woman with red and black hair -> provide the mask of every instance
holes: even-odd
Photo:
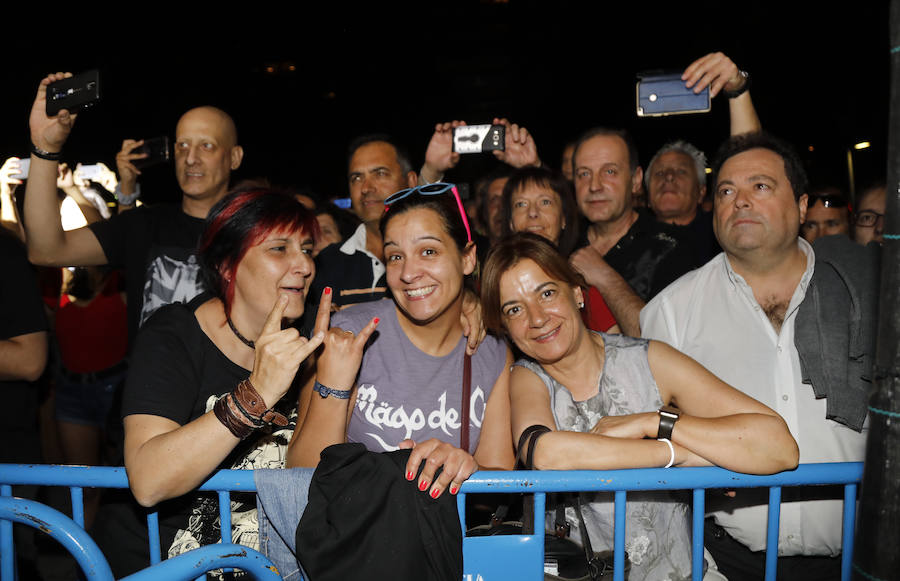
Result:
[[[209,214],[198,252],[202,278],[208,291],[187,304],[176,303],[159,309],[145,324],[138,335],[124,395],[125,461],[131,489],[138,502],[147,507],[160,504],[160,527],[171,556],[220,539],[216,497],[189,493],[219,468],[283,468],[286,449],[296,423],[298,369],[309,354],[322,342],[323,332],[308,339],[290,324],[300,318],[315,269],[311,254],[319,228],[314,215],[291,196],[264,188],[235,192],[217,203]],[[258,547],[255,503],[232,495],[233,542]]]

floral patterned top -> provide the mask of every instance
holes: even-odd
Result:
[[[556,381],[538,364],[529,360],[518,360],[515,365],[529,369],[539,376],[549,390],[552,410],[558,430],[588,432],[599,419],[607,415],[622,415],[658,410],[662,403],[658,388],[651,372],[647,358],[649,340],[601,333],[605,346],[605,361],[599,382],[599,392],[585,401],[575,401],[567,388]],[[688,580],[691,575],[690,508],[667,492],[631,492],[627,498],[626,531],[626,548],[631,564],[630,581]],[[582,511],[594,551],[613,550],[614,498],[612,492],[581,492]],[[581,538],[578,519],[573,508],[567,507],[566,516],[572,527],[571,538],[577,541]],[[547,524],[552,527],[555,508],[548,501]]]

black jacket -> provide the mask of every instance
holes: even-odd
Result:
[[[343,581],[381,579],[439,580],[458,581],[462,578],[462,537],[455,496],[445,493],[436,500],[416,488],[417,480],[407,481],[404,474],[410,450],[382,453],[368,452],[361,443],[332,445],[324,450],[310,486],[308,504],[297,528],[296,539],[297,554],[311,581]]]

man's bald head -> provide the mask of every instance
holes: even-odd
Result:
[[[180,119],[176,127],[175,154],[176,176],[184,194],[183,206],[188,213],[205,215],[209,208],[227,193],[230,173],[239,167],[243,156],[243,150],[237,143],[237,132],[235,124],[230,115],[220,109],[210,106],[202,106],[187,111]],[[185,204],[199,205],[196,209],[189,209]]]
[[[238,137],[236,125],[233,119],[228,113],[221,109],[213,106],[200,106],[191,109],[184,113],[179,120],[175,130],[183,122],[192,118],[203,118],[220,126],[221,133],[221,137],[229,142],[232,147],[238,144]]]

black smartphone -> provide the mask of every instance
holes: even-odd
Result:
[[[482,125],[470,125],[453,128],[453,151],[461,154],[468,153],[478,153],[496,150],[505,151],[505,126],[484,124]]]
[[[708,86],[698,94],[691,89],[685,88],[685,83],[681,78],[681,73],[643,73],[638,75],[636,86],[636,112],[639,117],[695,113],[702,113],[710,111],[711,107]]]
[[[145,139],[143,144],[132,152],[135,153],[143,153],[148,154],[146,158],[132,160],[132,162],[137,168],[141,169],[169,161],[171,153],[168,136],[154,137],[156,138]]]
[[[95,69],[51,83],[47,86],[46,101],[46,112],[48,116],[56,116],[60,110],[65,109],[74,114],[97,103],[100,99],[99,71]]]

